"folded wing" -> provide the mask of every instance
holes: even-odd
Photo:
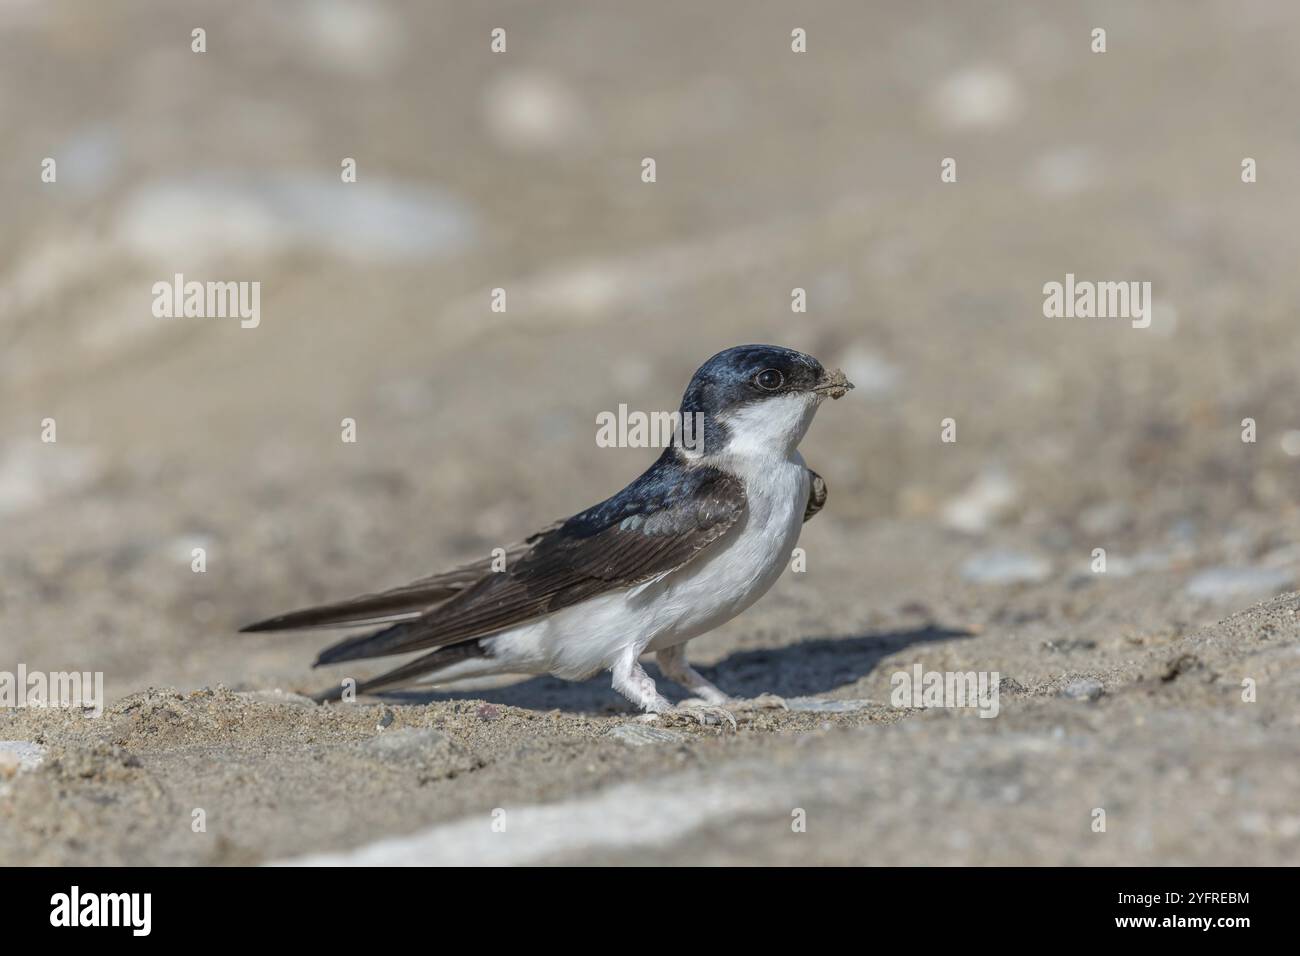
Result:
[[[317,665],[439,648],[506,630],[611,590],[633,586],[677,570],[715,541],[739,520],[745,509],[744,487],[736,477],[706,466],[684,470],[656,466],[614,497],[531,539],[531,545],[501,573],[487,573],[437,608],[374,633],[349,638],[321,652]]]

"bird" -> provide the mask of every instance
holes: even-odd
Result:
[[[275,616],[241,628],[245,632],[385,625],[325,647],[314,667],[408,653],[418,655],[368,681],[343,683],[314,697],[322,704],[345,697],[344,688],[365,693],[500,674],[549,675],[572,682],[609,671],[613,688],[652,721],[686,713],[703,723],[734,721],[733,710],[744,703],[721,690],[687,663],[686,643],[739,615],[771,588],[789,562],[803,524],[825,507],[826,481],[807,466],[798,448],[823,400],[843,397],[853,386],[839,369],[828,372],[816,358],[793,349],[770,345],[740,345],[717,353],[697,368],[682,397],[673,439],[646,471],[613,496],[562,521],[552,523],[499,554],[388,590]],[[653,651],[662,674],[692,696],[677,706],[664,697],[639,660]],[[693,440],[685,441],[687,421],[697,423]]]

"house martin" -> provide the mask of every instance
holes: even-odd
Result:
[[[687,664],[685,644],[736,616],[767,592],[788,564],[803,524],[824,507],[827,484],[805,464],[797,448],[825,397],[840,398],[853,386],[838,369],[830,373],[812,356],[773,345],[744,345],[722,351],[705,362],[692,377],[681,402],[679,425],[690,417],[704,427],[690,449],[675,441],[648,470],[615,495],[506,549],[503,571],[488,558],[390,590],[284,614],[242,628],[245,632],[327,627],[387,626],[334,643],[320,653],[315,666],[401,654],[419,654],[396,668],[355,686],[357,693],[500,674],[543,674],[580,681],[608,669],[614,689],[650,715],[684,714],[661,694],[638,660],[653,651],[663,674],[693,695],[690,717],[734,720],[725,708],[740,705]],[[321,701],[340,699],[343,691],[337,688],[316,696]]]

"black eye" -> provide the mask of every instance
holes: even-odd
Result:
[[[760,372],[754,377],[754,381],[757,386],[765,390],[775,390],[781,387],[784,381],[782,373],[776,369],[769,368]]]

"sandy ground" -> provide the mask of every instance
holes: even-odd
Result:
[[[109,705],[99,720],[57,709],[0,709],[0,791],[0,863],[496,862],[1278,864],[1300,860],[1300,461],[1296,386],[1300,132],[1290,120],[1299,77],[1300,12],[1291,3],[1006,5],[824,3],[796,20],[779,4],[231,4],[69,3],[0,7],[0,120],[8,136],[0,188],[0,671],[102,671]],[[831,487],[828,507],[804,529],[807,571],[787,574],[757,607],[690,647],[706,674],[733,694],[780,694],[792,708],[741,713],[738,728],[641,726],[603,679],[577,685],[542,679],[319,708],[302,698],[340,676],[308,667],[323,635],[235,635],[238,625],[286,609],[397,584],[507,543],[611,493],[649,464],[654,451],[596,447],[595,416],[606,409],[673,409],[693,368],[720,347],[777,341],[843,366],[859,389],[821,411],[802,451]],[[1065,277],[1153,282],[1153,324],[1043,318],[1042,285]],[[153,317],[151,286],[174,275],[262,282],[261,323]],[[999,672],[999,716],[891,705],[891,675],[924,670]],[[339,183],[341,158],[358,159],[358,183]],[[209,52],[192,54],[188,31],[203,23]],[[1088,50],[1092,27],[1108,28],[1108,53]],[[809,53],[789,52],[792,27],[808,30]],[[495,26],[508,29],[507,54],[487,50]],[[958,158],[957,183],[938,182],[945,156]],[[58,183],[39,182],[45,156],[58,158]],[[808,313],[790,312],[791,288],[807,289]],[[1258,160],[1258,183],[1240,182],[1245,156]],[[644,156],[657,159],[658,182],[640,182]],[[340,441],[341,419],[356,419],[357,442]],[[57,443],[39,441],[44,418],[57,421]],[[939,441],[945,417],[957,420],[957,442]],[[488,308],[496,287],[508,290],[506,313]]]

